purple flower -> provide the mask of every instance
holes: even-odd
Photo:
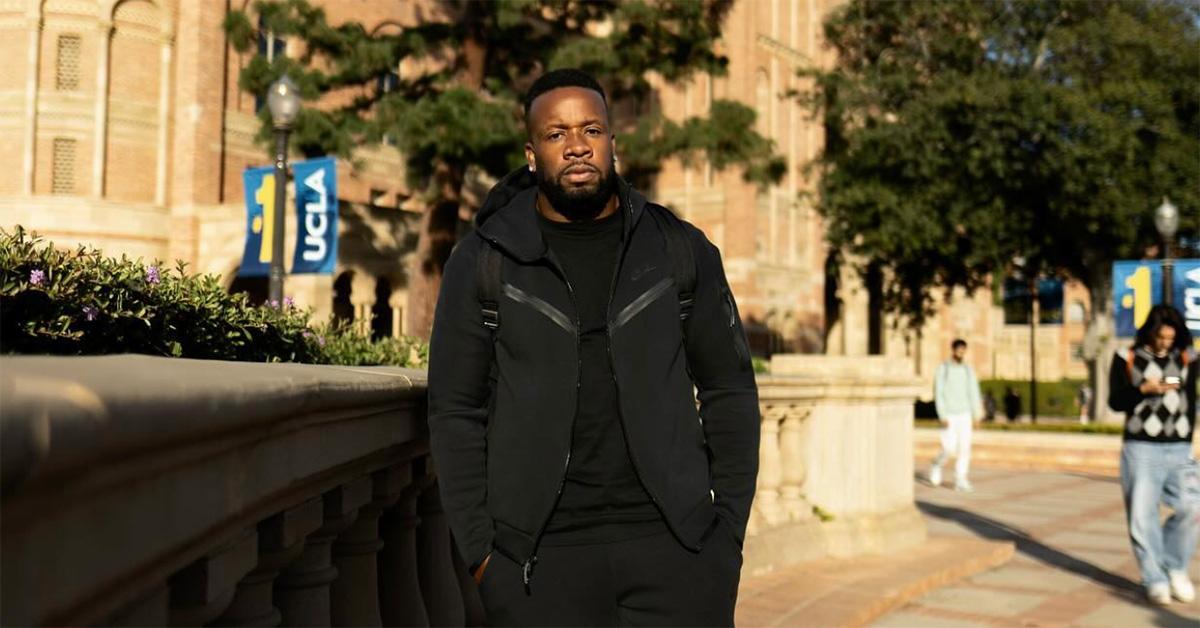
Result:
[[[29,283],[34,286],[39,286],[43,284],[45,277],[45,272],[39,269],[35,269],[30,272]]]
[[[318,335],[317,338],[318,345],[321,347],[324,347],[326,343],[325,338],[322,336]]]
[[[156,266],[148,266],[146,272],[146,280],[150,285],[159,284],[160,282],[159,268]]]
[[[91,306],[83,306],[83,312],[87,321],[94,321],[98,315],[98,311],[95,307]]]
[[[267,304],[270,308],[274,308],[276,309],[278,308],[279,304],[278,300],[270,299]]]
[[[295,302],[292,296],[285,296],[283,302],[285,307],[289,309],[295,307]]]

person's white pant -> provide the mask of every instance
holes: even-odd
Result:
[[[973,417],[968,413],[948,416],[940,434],[941,450],[933,462],[934,467],[940,468],[948,456],[954,455],[956,460],[955,465],[955,484],[962,484],[968,482],[973,424]]]

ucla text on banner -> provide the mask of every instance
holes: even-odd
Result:
[[[326,157],[296,163],[293,167],[296,195],[297,227],[295,251],[291,274],[333,274],[337,256],[338,208],[336,189],[336,159]]]
[[[1173,271],[1174,295],[1174,304],[1183,313],[1187,326],[1194,337],[1200,339],[1200,259],[1178,260]]]
[[[275,198],[274,171],[272,167],[246,168],[243,174],[244,191],[247,211],[247,228],[242,263],[238,272],[239,277],[257,277],[268,276],[272,252],[272,240],[274,225]]]
[[[1155,260],[1139,261],[1119,261],[1114,263],[1112,276],[1113,280],[1114,312],[1117,335],[1121,337],[1132,337],[1144,322],[1152,306],[1161,302],[1163,274],[1161,261]],[[1200,336],[1200,260],[1190,259],[1175,260],[1172,275],[1173,304],[1184,316],[1187,326],[1194,336]]]

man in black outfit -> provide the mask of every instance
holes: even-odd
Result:
[[[715,247],[698,230],[646,199],[615,173],[615,144],[602,87],[582,71],[559,69],[536,80],[525,100],[528,164],[495,185],[477,216],[475,233],[458,244],[446,266],[433,329],[429,377],[429,424],[443,501],[460,552],[479,584],[491,625],[732,625],[745,531],[757,474],[759,431],[757,392],[744,332]]]

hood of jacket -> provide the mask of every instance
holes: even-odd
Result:
[[[547,246],[542,236],[536,213],[537,184],[534,175],[525,167],[521,167],[502,178],[489,192],[475,219],[475,227],[480,236],[500,247],[519,261],[528,263],[546,256]],[[617,185],[619,200],[619,211],[625,212],[624,231],[626,239],[644,212],[647,201],[644,195],[635,190],[622,178],[617,176]]]

